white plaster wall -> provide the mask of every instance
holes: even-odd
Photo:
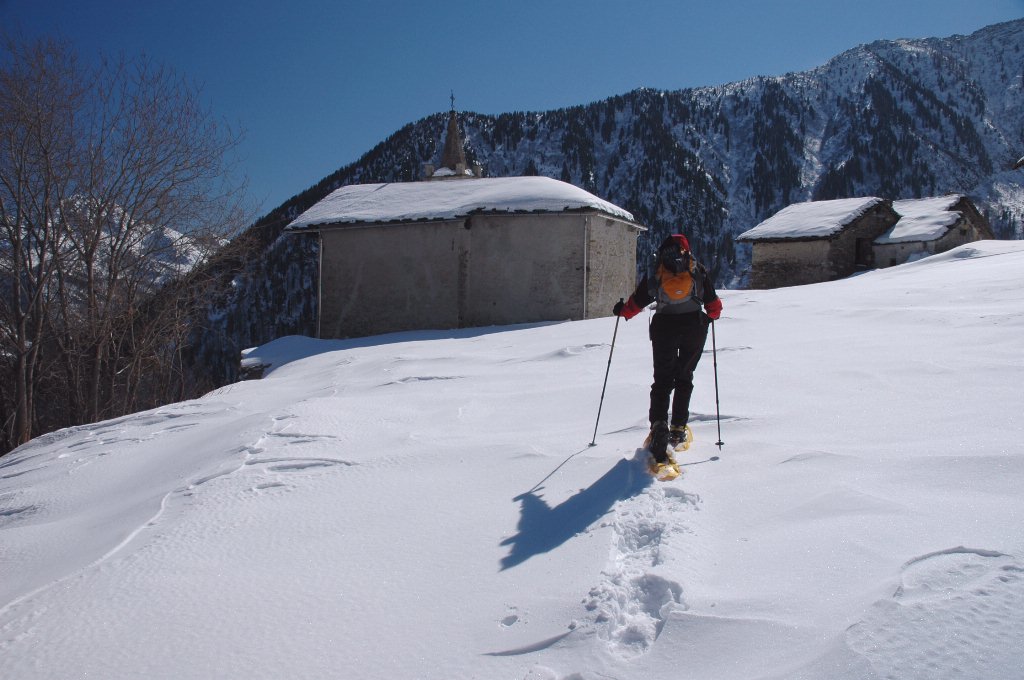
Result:
[[[585,216],[578,214],[540,214],[536,215],[481,215],[470,218],[470,248],[465,310],[462,321],[465,327],[577,318],[582,318],[582,301],[584,285],[583,261],[585,240]]]
[[[482,214],[458,220],[366,226],[344,226],[323,228],[320,337],[331,338],[354,337],[404,330],[457,328],[607,316],[618,297],[628,296],[635,285],[636,226],[596,213]]]
[[[320,320],[321,337],[331,338],[354,337],[402,330],[458,327],[458,301],[456,295],[463,236],[461,221],[390,225],[386,227],[328,229],[323,231]]]
[[[636,286],[636,248],[639,230],[629,224],[599,215],[593,215],[588,222],[588,282],[586,292],[586,306],[584,318],[597,318],[611,315],[612,306],[621,298],[628,298]]]

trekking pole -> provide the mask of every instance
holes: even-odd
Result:
[[[612,356],[614,349],[618,326],[621,316],[616,315],[616,319],[606,372],[599,405],[592,442],[588,445],[592,447],[596,445],[596,436],[605,394],[606,387],[611,364]],[[624,299],[620,298],[620,303],[624,302]]]
[[[714,374],[715,388],[716,410],[716,418],[718,430],[718,440],[716,443],[720,451],[724,443],[721,438],[720,410],[719,401],[718,375],[717,368],[717,353],[715,333],[715,323],[712,319],[711,324],[713,348],[713,358]]]

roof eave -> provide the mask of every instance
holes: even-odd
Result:
[[[740,243],[786,243],[795,242],[833,240],[841,231],[833,234],[817,236],[772,237],[737,237],[735,240]]]
[[[477,209],[461,215],[366,221],[367,220],[339,220],[322,222],[295,227],[287,226],[283,231],[290,234],[319,232],[326,229],[363,228],[403,224],[423,224],[459,221],[477,215],[529,215],[596,214],[620,221],[639,231],[649,231],[644,226],[623,216],[593,207],[580,207],[560,210],[546,210],[542,209],[524,210]]]

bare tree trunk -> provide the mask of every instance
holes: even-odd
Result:
[[[171,72],[142,59],[122,60],[86,72],[65,44],[42,42],[29,45],[8,43],[0,65],[0,230],[11,245],[0,252],[0,365],[5,357],[14,388],[4,440],[17,445],[37,433],[32,424],[42,422],[44,428],[118,415],[163,395],[184,395],[184,378],[175,378],[193,317],[187,313],[196,290],[173,283],[205,256],[199,245],[218,245],[247,222],[238,199],[243,185],[233,184],[229,157],[239,140],[200,103],[197,90]],[[39,411],[35,395],[46,393],[46,411]],[[51,371],[59,366],[60,380]]]
[[[58,203],[64,195],[73,149],[72,109],[81,92],[78,82],[68,75],[74,60],[55,43],[39,43],[35,47],[16,54],[0,71],[0,228],[9,246],[0,253],[0,276],[10,292],[0,307],[1,349],[14,357],[14,410],[10,439],[16,446],[32,437],[36,414],[35,393],[46,336],[45,329],[50,299],[48,289],[57,266],[63,230],[55,218]]]

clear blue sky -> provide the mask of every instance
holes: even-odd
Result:
[[[0,29],[29,37],[48,35],[65,37],[85,56],[107,53],[145,54],[201,84],[216,113],[247,131],[241,159],[261,214],[362,155],[403,125],[449,108],[449,91],[455,91],[457,109],[493,114],[511,111],[538,111],[592,102],[641,87],[671,90],[809,69],[854,46],[880,39],[939,37],[969,33],[991,24],[1024,17],[1024,0],[513,0],[338,0],[0,0]]]

